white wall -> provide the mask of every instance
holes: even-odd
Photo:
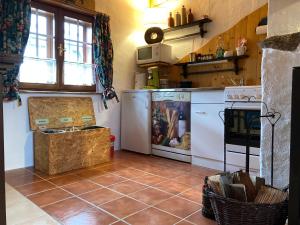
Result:
[[[182,4],[186,6],[187,10],[191,8],[196,21],[198,19],[199,19],[204,15],[208,15],[214,21],[206,25],[206,28],[208,32],[203,38],[199,37],[191,38],[173,42],[167,42],[167,44],[172,45],[173,48],[174,58],[180,59],[181,58],[189,53],[194,51],[200,48],[208,42],[214,37],[226,31],[232,27],[237,23],[243,18],[262,6],[269,2],[266,0],[207,0],[171,0],[168,2],[173,2],[173,4],[169,3],[160,7],[165,8],[165,17],[161,16],[161,23],[157,22],[159,26],[163,27],[167,27],[167,22],[168,12],[172,11],[174,16],[176,11],[182,12],[181,11]],[[185,34],[199,32],[199,30],[196,26],[194,29],[187,29]],[[167,37],[181,35],[175,32],[173,33],[167,34]]]
[[[296,32],[300,32],[300,15],[299,11],[300,7],[300,0],[269,0],[270,4],[269,5],[269,13],[268,32],[268,36],[280,35],[292,33]]]

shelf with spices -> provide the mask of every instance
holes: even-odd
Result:
[[[239,56],[235,56],[218,58],[196,62],[177,63],[176,66],[178,66],[182,67],[182,74],[185,78],[190,75],[197,75],[213,73],[224,72],[235,72],[238,76],[239,72],[243,69],[239,66],[239,61],[240,59],[244,59],[250,57],[247,55],[243,55]],[[206,65],[212,65],[228,63],[228,62],[232,62],[233,66],[234,67],[223,69],[214,69],[192,72],[188,72],[188,67],[198,67]]]

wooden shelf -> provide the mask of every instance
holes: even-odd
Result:
[[[239,67],[238,61],[241,59],[247,58],[250,56],[246,55],[242,55],[244,56],[238,56],[226,57],[209,60],[207,60],[199,62],[194,62],[180,63],[174,64],[177,66],[181,66],[183,70],[183,71],[182,75],[186,78],[189,75],[196,75],[213,73],[222,72],[234,72],[238,75],[242,68]],[[233,68],[221,69],[209,70],[193,72],[188,72],[188,67],[196,66],[211,65],[224,63],[228,63],[226,62],[233,62]]]
[[[194,36],[199,35],[203,38],[204,36],[207,32],[208,31],[204,29],[204,24],[212,22],[212,20],[208,18],[205,18],[198,20],[191,23],[174,27],[165,29],[162,31],[165,33],[167,33],[175,31],[180,30],[191,27],[198,26],[199,26],[200,31],[199,32],[186,35],[185,35],[178,37],[166,39],[164,39],[164,42],[173,41],[190,37]]]
[[[148,63],[142,64],[137,65],[142,68],[147,68],[156,66],[161,67],[166,67],[171,65],[171,64],[164,62],[156,62],[152,63]]]

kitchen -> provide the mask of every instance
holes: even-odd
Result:
[[[177,23],[176,18],[168,17],[169,28],[161,29],[149,28],[145,33],[145,39],[150,45],[136,48],[136,61],[139,70],[135,74],[135,90],[127,90],[122,93],[121,128],[121,148],[145,154],[151,154],[178,160],[213,169],[222,170],[226,167],[232,171],[246,168],[246,148],[247,144],[246,135],[249,124],[235,124],[230,128],[224,127],[225,120],[229,125],[230,115],[238,111],[242,117],[236,120],[243,121],[256,109],[257,118],[260,114],[262,91],[260,86],[260,70],[262,49],[258,46],[266,37],[266,32],[255,32],[266,28],[267,5],[265,5],[248,15],[228,30],[218,35],[199,49],[195,43],[210,34],[210,27],[214,22],[206,15],[200,16],[200,20],[186,22],[180,26],[170,27]],[[260,123],[256,128],[256,135],[257,143],[250,143],[248,168],[254,173],[259,174],[260,168]],[[177,46],[183,43],[191,46],[194,51],[182,57],[179,61],[173,58],[177,54]],[[146,36],[150,32],[158,37],[157,43]],[[186,14],[188,10],[183,5],[181,14]],[[236,52],[238,48],[248,50],[243,52]],[[246,26],[248,30],[240,30],[240,26]],[[194,33],[198,26],[200,33]],[[139,142],[134,138],[139,134]],[[188,16],[194,11],[190,10]]]
[[[277,0],[257,0],[249,2],[232,0],[223,1],[213,0],[158,0],[144,1],[132,0],[107,2],[89,0],[85,1],[33,0],[34,6],[47,5],[43,10],[31,11],[38,16],[49,9],[55,13],[54,6],[90,16],[97,12],[109,14],[113,51],[107,48],[111,67],[108,78],[95,80],[103,85],[99,89],[87,88],[83,91],[70,91],[67,83],[66,89],[34,89],[23,86],[25,77],[20,77],[21,83],[18,101],[8,101],[3,104],[4,130],[4,150],[7,190],[31,201],[27,207],[33,210],[42,209],[43,213],[35,215],[34,222],[44,218],[54,224],[112,224],[145,224],[148,220],[156,224],[217,224],[205,217],[205,195],[202,191],[206,184],[206,175],[211,177],[221,171],[236,172],[242,170],[257,178],[263,177],[266,183],[283,190],[290,183],[296,185],[298,181],[290,182],[290,160],[291,94],[293,67],[299,66],[298,33],[298,1],[281,2]],[[36,132],[51,123],[44,114],[33,117],[32,112],[46,111],[43,105],[32,111],[31,100],[50,98],[48,118],[59,116],[59,126],[53,128],[62,132],[61,136],[74,132],[92,137],[94,130],[84,131],[84,128],[97,130],[95,139],[87,140],[85,145],[81,145],[81,137],[72,142],[70,138],[65,145],[73,144],[73,150],[64,161],[70,171],[57,175],[47,175],[36,170]],[[11,217],[12,208],[8,197],[7,213],[8,224],[19,224],[30,221],[29,217]],[[111,162],[97,161],[100,154],[93,156],[99,165],[94,165],[92,160],[81,155],[80,148],[91,154],[105,150],[105,159]],[[60,98],[67,99],[89,99],[84,104],[68,101],[61,106],[70,105],[70,109],[56,108]],[[58,82],[77,82],[92,83],[91,75],[86,80],[65,78],[57,76]],[[73,68],[71,63],[58,60],[58,67],[66,66],[76,77],[80,71]],[[57,54],[51,57],[70,56],[67,49],[57,43]],[[83,57],[87,66],[84,73],[89,73],[92,58]],[[79,166],[72,169],[71,161],[85,158]],[[93,41],[83,41],[83,46],[93,47]],[[92,25],[79,22],[76,27],[84,25],[88,31]],[[56,38],[53,33],[47,33],[48,41]],[[65,21],[72,24],[72,12]],[[101,138],[101,130],[105,130],[105,143]],[[109,88],[102,84],[103,80],[110,82]],[[47,135],[54,139],[59,135],[55,133]],[[65,43],[74,41],[70,34]],[[286,218],[286,211],[276,214]],[[76,205],[80,205],[75,214],[72,210]],[[38,72],[29,66],[27,71]],[[53,73],[46,73],[55,80]],[[49,87],[54,84],[47,80]],[[64,208],[60,214],[57,209]],[[78,50],[81,42],[78,38]],[[59,150],[65,144],[61,142]]]

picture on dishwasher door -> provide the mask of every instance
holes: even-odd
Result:
[[[160,145],[179,149],[190,150],[190,102],[180,101],[152,101],[152,144],[156,145]]]

